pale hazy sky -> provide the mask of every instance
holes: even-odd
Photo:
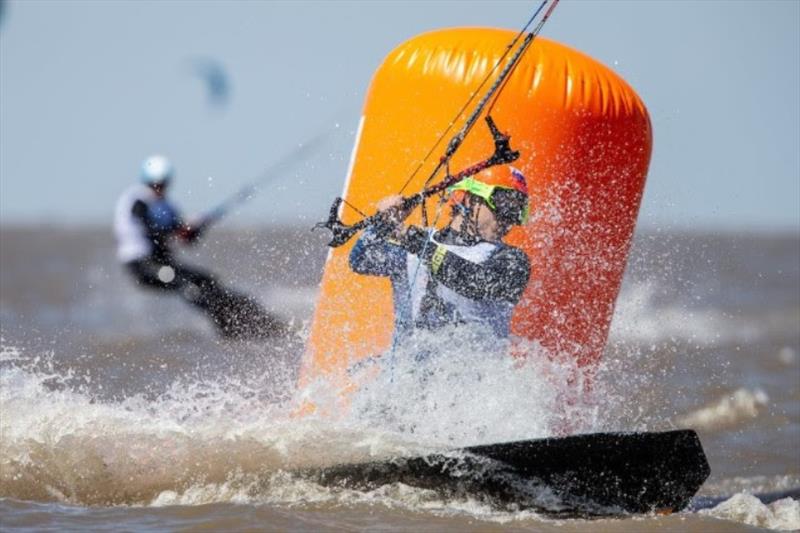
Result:
[[[0,23],[0,218],[1,222],[109,223],[117,195],[136,178],[141,159],[154,151],[170,156],[177,168],[174,197],[188,212],[206,209],[245,184],[297,143],[339,124],[325,151],[272,184],[226,223],[310,222],[325,217],[330,201],[340,192],[362,100],[373,71],[396,45],[421,32],[442,27],[482,26],[520,29],[538,4],[538,0],[522,2],[282,2],[10,0]],[[796,1],[595,1],[563,0],[541,34],[580,50],[613,68],[639,92],[650,112],[654,130],[654,151],[639,223],[647,227],[772,228],[800,228],[800,3]],[[209,105],[204,86],[188,67],[195,58],[211,58],[224,66],[231,85],[230,101],[223,109]]]

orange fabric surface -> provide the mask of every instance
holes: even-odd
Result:
[[[509,79],[491,114],[500,130],[511,135],[511,147],[522,152],[515,164],[528,178],[532,215],[526,226],[514,229],[506,241],[523,249],[531,258],[532,272],[530,283],[513,316],[512,333],[538,341],[555,355],[575,358],[588,369],[599,360],[604,348],[633,233],[651,153],[652,135],[648,114],[640,98],[618,75],[584,54],[544,38],[537,38]],[[492,29],[448,29],[417,36],[392,51],[375,73],[365,102],[361,126],[345,194],[346,200],[368,214],[374,213],[377,200],[399,191],[417,165],[504,52],[515,32]],[[326,265],[301,372],[301,385],[316,376],[336,373],[364,357],[388,350],[394,325],[390,281],[351,273],[347,258],[355,239],[331,252]],[[490,156],[494,145],[482,118],[451,161],[452,173]],[[403,192],[409,194],[420,190],[450,140],[474,107],[474,102],[456,123],[439,148]],[[346,224],[359,220],[362,216],[345,206],[341,217]],[[473,101],[478,101],[497,76],[492,76]],[[436,199],[428,199],[428,214],[435,213]],[[420,223],[420,209],[411,216],[410,223]]]

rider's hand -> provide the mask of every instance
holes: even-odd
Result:
[[[405,200],[401,195],[391,195],[380,200],[377,204],[377,209],[379,213],[383,213],[386,217],[388,222],[396,225],[399,224],[408,217],[412,209],[404,206]]]
[[[408,215],[411,210],[403,208],[404,198],[399,195],[391,195],[380,200],[377,204],[377,209],[380,216],[373,227],[373,231],[381,238],[392,237],[396,239],[400,237],[401,233],[401,223]]]
[[[416,226],[409,226],[399,240],[401,247],[410,253],[415,255],[419,255],[425,246],[428,240],[428,232],[425,230]]]
[[[190,222],[184,226],[181,232],[181,238],[188,243],[194,243],[201,237],[207,227],[204,221],[202,219]]]

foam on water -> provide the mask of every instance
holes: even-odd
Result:
[[[696,410],[677,418],[678,425],[706,430],[716,430],[736,425],[741,421],[757,417],[769,403],[769,397],[762,389],[753,390],[741,388],[728,395],[722,397],[712,404]]]
[[[137,395],[117,402],[100,402],[84,389],[67,387],[73,376],[13,367],[0,371],[0,408],[4,414],[0,419],[0,495],[33,500],[56,500],[83,504],[142,503],[164,490],[184,490],[198,483],[224,483],[233,472],[256,473],[289,466],[315,451],[314,442],[304,436],[313,429],[291,424],[282,407],[265,403],[257,392],[241,382],[193,383],[176,382],[169,391],[154,400]]]
[[[172,491],[164,491],[148,505],[159,507],[178,505],[198,505],[223,501],[241,504],[280,505],[302,505],[307,508],[329,508],[333,506],[356,510],[360,508],[372,510],[376,507],[387,509],[410,510],[430,516],[453,518],[464,517],[471,521],[476,519],[491,523],[506,524],[531,520],[558,522],[528,510],[500,510],[483,501],[468,496],[444,498],[436,491],[409,486],[402,483],[387,484],[372,490],[357,490],[341,487],[323,487],[312,482],[284,472],[278,472],[266,479],[254,480],[250,483],[194,486],[180,494]]]
[[[529,356],[521,360],[509,357],[506,345],[487,346],[479,337],[469,339],[463,331],[438,330],[435,334],[420,332],[413,342],[397,348],[375,361],[359,364],[354,377],[360,384],[352,399],[351,420],[368,427],[378,426],[413,435],[416,441],[425,443],[464,446],[544,437],[567,431],[595,431],[601,429],[605,420],[600,419],[600,403],[609,403],[610,398],[598,386],[593,395],[583,394],[583,374],[572,362],[557,362],[535,343],[515,347]]]
[[[612,338],[621,341],[637,343],[652,343],[676,339],[693,342],[699,345],[711,345],[723,342],[752,342],[764,334],[764,330],[753,323],[730,316],[716,308],[687,308],[685,302],[673,304],[656,303],[658,293],[664,289],[655,281],[649,280],[641,282],[632,282],[624,286],[616,303],[611,332]]]
[[[605,387],[601,368],[590,397],[583,396],[579,369],[559,361],[535,344],[519,348],[535,356],[522,360],[507,357],[504,346],[487,347],[484,342],[445,332],[427,338],[424,334],[413,344],[352,367],[349,377],[361,387],[347,399],[347,413],[334,419],[319,416],[293,417],[298,398],[324,403],[338,397],[341,391],[327,383],[313,383],[290,402],[278,403],[264,396],[259,384],[221,376],[212,381],[177,379],[167,391],[155,398],[139,395],[112,401],[99,399],[70,372],[56,371],[40,361],[28,365],[18,349],[0,346],[0,497],[90,505],[132,504],[158,507],[217,503],[320,504],[350,505],[378,503],[385,506],[447,514],[464,514],[502,523],[527,518],[539,519],[535,513],[499,511],[478,500],[445,498],[433,492],[394,483],[369,492],[322,486],[293,474],[294,470],[480,444],[543,437],[563,432],[632,429],[615,427],[623,404],[612,387]],[[769,527],[798,524],[796,505],[787,502],[765,505],[731,499],[709,512],[709,516]],[[687,415],[680,423],[713,425],[751,415],[769,400],[761,390],[743,389]],[[619,380],[618,368],[609,372]]]
[[[785,498],[766,505],[753,495],[745,493],[739,493],[709,510],[704,510],[700,512],[717,518],[774,530],[784,530],[788,531],[800,529],[800,501],[789,498]]]
[[[17,361],[22,360],[21,357],[20,351],[15,347],[5,345],[5,340],[2,338],[0,338],[0,363],[7,362]]]
[[[453,447],[546,436],[580,411],[583,423],[595,425],[597,407],[571,402],[568,411],[554,409],[568,393],[556,387],[572,369],[550,364],[517,363],[513,359],[488,352],[470,351],[462,344],[425,364],[419,364],[410,353],[396,353],[394,371],[375,375],[351,401],[351,409],[335,420],[320,416],[294,417],[295,402],[276,403],[264,397],[258,383],[221,377],[212,382],[177,379],[167,391],[154,398],[141,394],[113,401],[99,399],[87,385],[90,378],[56,370],[40,358],[21,364],[19,351],[3,347],[4,363],[0,374],[0,497],[85,504],[132,504],[258,500],[287,490],[303,500],[320,488],[282,476],[285,471],[425,452],[443,445]],[[318,387],[300,394],[320,402],[337,392]]]

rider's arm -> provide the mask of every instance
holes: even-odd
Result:
[[[402,273],[406,267],[407,253],[398,242],[393,241],[399,231],[400,225],[410,212],[409,208],[403,208],[403,198],[397,194],[381,199],[377,204],[378,212],[384,214],[383,221],[365,230],[354,246],[349,257],[350,266],[353,271],[360,274],[389,277]]]
[[[134,217],[139,219],[146,223],[147,221],[147,206],[144,202],[140,200],[136,200],[131,208],[131,212]]]
[[[149,207],[143,200],[136,200],[133,205],[131,212],[134,218],[141,220],[146,229],[148,235],[152,237],[158,236],[162,239],[164,235],[175,234],[182,240],[189,242],[195,241],[200,235],[205,226],[194,224],[190,225],[184,222],[178,213],[174,212],[173,217],[169,225],[165,227],[162,222],[160,222],[150,215]]]
[[[158,227],[154,220],[149,215],[149,209],[146,203],[141,200],[136,200],[131,208],[131,212],[134,218],[140,219],[146,229],[148,235],[154,235],[159,231]]]
[[[395,243],[388,241],[380,232],[370,228],[365,230],[352,249],[349,258],[349,263],[352,270],[360,274],[389,277],[400,272],[406,267],[406,251]]]

